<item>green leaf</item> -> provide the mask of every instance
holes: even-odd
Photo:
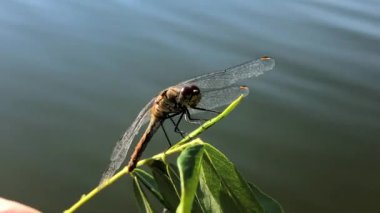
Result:
[[[181,182],[181,198],[180,203],[177,209],[177,212],[185,213],[190,212],[193,205],[194,198],[197,188],[199,180],[199,174],[201,165],[201,161],[203,154],[204,150],[203,145],[194,145],[196,146],[191,146],[182,151],[180,155],[177,160],[177,164],[179,169]]]
[[[239,207],[237,202],[231,197],[222,181],[223,181],[222,177],[216,172],[212,165],[209,158],[205,154],[204,158],[204,162],[202,162],[202,168],[200,176],[200,189],[201,193],[199,193],[199,197],[203,208],[207,212],[235,212]]]
[[[260,203],[264,210],[264,212],[271,213],[282,213],[284,212],[280,204],[275,200],[268,195],[263,192],[253,184],[249,183],[250,188]]]
[[[139,180],[136,178],[134,178],[133,181],[134,190],[136,197],[137,202],[141,212],[153,212],[152,208],[149,201],[148,200],[144,192],[141,187]]]
[[[201,204],[203,208],[207,212],[223,212],[223,209],[221,201],[221,195],[223,192],[222,184],[220,183],[220,179],[213,170],[210,163],[202,162],[202,167],[200,175],[200,192],[202,193],[198,193],[198,196]],[[210,161],[205,157],[204,157],[204,161]],[[227,208],[224,208],[226,212],[227,212]],[[229,208],[232,209],[234,208]]]
[[[180,193],[180,188],[181,184],[180,181],[180,177],[178,173],[178,170],[176,166],[172,164],[168,164],[166,167],[166,171],[172,183],[174,188],[176,190],[176,194],[178,195],[178,198]]]
[[[169,164],[167,167],[167,171],[169,175],[171,180],[175,187],[177,192],[178,193],[181,186],[180,177],[178,173],[178,170],[176,166],[172,164]],[[202,210],[198,199],[196,194],[196,198],[194,204],[193,202],[192,212],[202,212]]]
[[[156,160],[152,162],[154,163],[149,164],[150,167],[152,171],[153,176],[156,182],[161,195],[162,195],[164,203],[165,208],[167,208],[170,212],[174,212],[176,209],[179,203],[179,197],[177,193],[174,185],[172,181],[168,175],[166,171],[166,167],[164,163],[160,161]]]
[[[139,180],[139,182],[143,183],[144,186],[164,205],[164,201],[162,196],[158,188],[157,184],[154,179],[153,176],[146,172],[146,171],[136,168],[133,172],[134,176]]]
[[[202,201],[202,205],[207,211],[224,212],[236,211],[241,212],[263,212],[263,209],[254,194],[251,190],[249,185],[241,176],[237,171],[234,165],[227,159],[225,155],[210,145],[206,143],[205,148],[204,162],[202,160],[201,187],[202,191],[204,194]]]

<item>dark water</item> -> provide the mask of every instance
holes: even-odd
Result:
[[[221,1],[95,1],[0,1],[0,167],[0,195],[23,202],[47,212],[60,212],[97,184],[117,138],[131,123],[141,107],[161,89],[196,75],[223,68],[268,54],[277,60],[276,70],[246,83],[251,89],[251,94],[230,116],[201,136],[223,151],[238,167],[245,177],[281,202],[287,212],[375,212],[380,194],[380,100],[379,96],[380,88],[380,5],[378,1]],[[84,206],[81,212],[135,211],[136,207],[129,178],[125,178]],[[162,151],[167,148],[160,131],[147,149],[145,156]]]

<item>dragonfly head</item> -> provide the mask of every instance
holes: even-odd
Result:
[[[177,98],[177,102],[184,106],[193,107],[194,107],[200,102],[201,98],[200,90],[197,86],[193,85],[190,85],[182,87]]]

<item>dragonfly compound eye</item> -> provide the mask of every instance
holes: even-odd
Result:
[[[182,97],[190,97],[194,95],[198,95],[200,92],[199,88],[197,86],[193,85],[189,86],[186,86],[182,88],[180,92]]]
[[[191,87],[193,95],[198,95],[200,92],[200,90],[197,86],[193,85]]]

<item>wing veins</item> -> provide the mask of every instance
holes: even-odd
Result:
[[[201,89],[218,89],[232,85],[244,79],[246,79],[259,76],[265,72],[273,69],[275,65],[274,59],[265,58],[267,59],[262,59],[252,60],[241,64],[236,66],[231,67],[224,70],[206,74],[194,78],[180,83],[179,86],[190,85],[195,84]]]
[[[132,124],[125,132],[121,138],[117,143],[114,148],[114,149],[110,158],[111,161],[107,169],[103,174],[100,183],[112,177],[115,172],[119,169],[121,165],[124,161],[127,155],[129,149],[134,138],[138,133],[142,126],[148,122],[150,118],[150,109],[155,99],[152,99],[149,103],[145,105],[143,109],[141,110],[136,118]]]

